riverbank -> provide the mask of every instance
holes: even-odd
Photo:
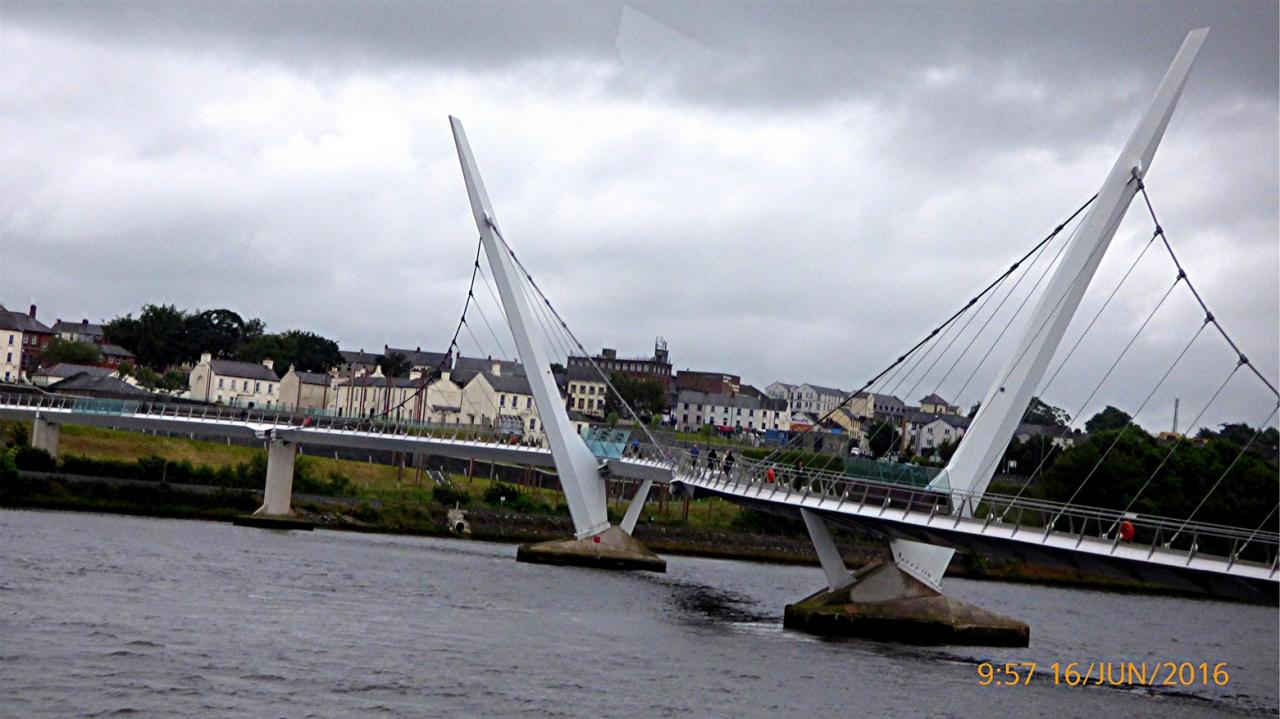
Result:
[[[261,492],[194,485],[181,485],[141,480],[66,476],[53,473],[24,472],[19,478],[0,484],[0,508],[106,513],[178,519],[228,521],[253,511],[261,504]],[[551,514],[519,512],[480,507],[462,509],[469,528],[464,535],[451,530],[446,506],[430,501],[350,498],[295,495],[294,512],[321,528],[342,531],[440,537],[507,543],[527,543],[562,538],[573,533],[569,517]],[[634,535],[657,553],[783,564],[818,565],[815,553],[807,537],[644,522],[638,525]],[[1132,593],[1179,595],[1184,593],[1160,586],[1085,574],[1071,569],[1009,561],[996,561],[958,554],[947,576]],[[850,570],[890,558],[883,542],[843,534],[838,543]]]

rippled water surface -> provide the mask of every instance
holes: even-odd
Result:
[[[1227,716],[1277,712],[1277,609],[1270,607],[951,580],[946,589],[954,596],[1030,622],[1033,645],[1027,649],[913,648],[853,640],[828,641],[781,629],[781,607],[820,586],[818,569],[671,557],[667,574],[617,573],[517,564],[512,545],[329,532],[283,533],[214,523],[0,510],[0,715],[7,716],[374,716],[1006,716]],[[1048,663],[1095,660],[1228,662],[1229,686],[1170,691],[1054,686]],[[980,687],[978,661],[1036,661],[1043,667],[1027,687]]]

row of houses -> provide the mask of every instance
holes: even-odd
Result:
[[[353,363],[328,373],[303,372],[292,367],[281,377],[277,377],[271,359],[260,364],[217,359],[206,353],[189,373],[189,398],[226,405],[324,413],[340,417],[377,417],[400,421],[494,427],[536,442],[542,439],[543,429],[524,368],[518,362],[462,357],[424,356],[413,362],[406,377],[387,377],[376,361],[366,366]],[[606,384],[576,367],[556,376],[572,420],[581,427],[604,416]],[[449,360],[442,370],[439,361]],[[342,377],[342,369],[353,373]]]
[[[52,327],[37,320],[37,307],[33,304],[26,313],[8,310],[0,304],[0,382],[7,383],[30,382],[34,374],[45,366],[44,352],[54,337],[94,345],[98,350],[98,361],[94,366],[116,369],[122,364],[136,359],[130,351],[107,341],[102,326],[89,323],[86,318],[78,323],[57,319]]]

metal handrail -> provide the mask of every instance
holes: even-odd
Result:
[[[882,509],[896,505],[908,512],[928,507],[930,517],[983,518],[986,526],[994,525],[1036,528],[1048,536],[1054,532],[1114,539],[1120,522],[1127,520],[1152,536],[1152,552],[1158,546],[1167,548],[1182,537],[1193,554],[1204,540],[1231,541],[1231,562],[1251,544],[1280,549],[1280,533],[1198,522],[1000,494],[918,486],[746,459],[736,459],[731,466],[710,466],[705,454],[696,455],[679,448],[645,445],[621,459],[667,469],[679,481],[743,493],[785,487],[789,498],[792,491],[802,491],[805,496],[836,500],[841,506],[855,496],[863,507],[869,498],[885,502]],[[489,426],[430,423],[351,417],[303,412],[125,400],[103,400],[43,394],[0,394],[0,405],[94,414],[167,417],[212,422],[251,422],[276,427],[334,432],[365,432],[410,437],[431,437],[459,443],[508,444],[511,436]],[[774,483],[767,480],[768,469],[774,469]],[[1167,531],[1173,536],[1162,545],[1161,541]]]

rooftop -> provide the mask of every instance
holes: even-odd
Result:
[[[229,377],[274,381],[279,379],[273,370],[261,364],[221,359],[213,359],[210,363],[215,374]]]
[[[53,330],[26,313],[10,311],[0,305],[0,330],[5,330],[35,333],[53,334]]]

